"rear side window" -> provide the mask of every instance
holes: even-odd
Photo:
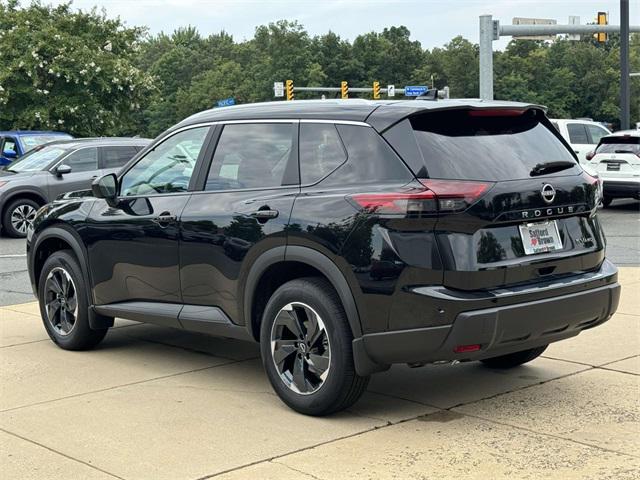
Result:
[[[301,184],[313,184],[325,177],[340,165],[346,161],[347,156],[335,126],[331,124],[314,124],[302,123],[300,127],[300,144],[299,148]]]
[[[72,173],[76,173],[90,171],[98,169],[98,161],[97,148],[93,147],[91,148],[82,148],[72,153],[63,160],[63,164],[67,165],[72,168]]]
[[[588,144],[590,143],[586,128],[584,124],[574,123],[567,124],[567,128],[570,139],[570,144]]]
[[[133,146],[111,146],[107,147],[101,147],[101,168],[108,169],[112,169],[121,167],[137,153],[137,149]]]
[[[601,138],[605,136],[610,134],[609,132],[602,128],[598,126],[594,125],[586,125],[591,139],[590,143],[595,145],[599,142]]]
[[[337,185],[360,184],[389,182],[389,183],[410,181],[413,177],[403,162],[373,128],[362,126],[337,124],[336,128],[347,151],[347,160],[322,181],[322,185]]]
[[[255,188],[272,188],[282,185],[285,170],[293,153],[293,124],[283,123],[258,123],[254,124],[231,124],[224,127],[217,145],[204,190],[221,190]]]
[[[531,171],[537,164],[555,161],[568,161],[576,163],[571,153],[557,137],[552,130],[543,123],[543,114],[536,110],[529,110],[523,113],[510,111],[505,114],[498,114],[494,111],[450,110],[446,111],[425,113],[411,118],[410,122],[426,171],[415,172],[417,176],[441,179],[482,180],[497,181],[530,178]],[[555,175],[570,175],[572,170],[563,170]]]

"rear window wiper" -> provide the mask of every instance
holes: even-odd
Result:
[[[530,172],[530,176],[537,176],[560,171],[571,168],[577,165],[577,163],[572,161],[555,161],[553,162],[540,163],[534,166]]]

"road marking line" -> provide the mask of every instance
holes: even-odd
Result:
[[[0,259],[3,258],[20,258],[25,257],[28,255],[26,254],[8,254],[4,255],[0,255]]]

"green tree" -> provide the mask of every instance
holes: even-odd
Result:
[[[135,123],[137,113],[154,88],[151,76],[134,65],[133,60],[142,38],[145,29],[125,27],[119,19],[108,19],[104,13],[98,13],[95,9],[88,12],[72,11],[69,3],[54,7],[36,2],[22,9],[15,0],[0,4],[0,57],[4,66],[0,71],[0,129],[49,129],[64,130],[79,136],[128,134],[136,132]]]

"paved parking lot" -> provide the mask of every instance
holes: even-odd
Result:
[[[275,397],[263,372],[255,345],[234,340],[220,339],[121,320],[97,349],[90,352],[67,352],[56,347],[45,334],[27,282],[23,257],[8,257],[23,253],[20,242],[0,238],[0,249],[4,307],[0,307],[0,478],[193,479],[211,478],[310,479],[362,478],[389,479],[481,478],[640,479],[640,268],[636,266],[640,253],[638,204],[627,203],[600,214],[609,240],[609,253],[619,265],[623,292],[619,311],[607,324],[549,348],[542,357],[525,366],[507,372],[488,369],[474,363],[413,369],[401,365],[373,378],[368,391],[355,408],[330,418],[310,418],[292,412]]]

